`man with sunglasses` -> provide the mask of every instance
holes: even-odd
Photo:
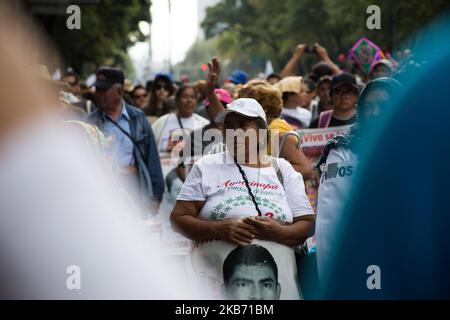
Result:
[[[348,73],[342,73],[332,78],[330,88],[330,96],[333,109],[321,113],[318,118],[311,123],[310,128],[321,128],[343,126],[352,124],[356,122],[356,105],[358,94],[358,89],[355,77]]]
[[[124,75],[121,69],[105,67],[99,69],[96,74],[95,91],[95,99],[97,110],[87,115],[86,122],[96,125],[104,134],[112,140],[110,151],[113,162],[121,178],[124,187],[138,205],[147,212],[158,209],[164,190],[164,183],[160,161],[152,129],[141,109],[129,105],[123,100],[124,88]]]

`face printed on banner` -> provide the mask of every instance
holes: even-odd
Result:
[[[180,128],[176,128],[178,129],[175,129],[169,133],[169,137],[167,151],[170,152],[176,148],[178,149],[176,150],[180,150],[183,148],[184,144],[184,137],[188,135],[189,135],[189,131]]]
[[[225,260],[223,265],[224,281],[223,289],[227,298],[233,300],[279,300],[281,292],[281,287],[278,281],[278,269],[273,257],[268,250],[261,246],[257,245],[250,245],[243,247],[238,247],[232,251]]]
[[[263,264],[253,265],[246,265],[242,264],[235,267],[235,270],[226,289],[228,299],[245,300],[278,300],[280,295],[279,288],[280,287],[275,277],[273,270],[268,266]]]

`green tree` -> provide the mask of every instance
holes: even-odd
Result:
[[[277,1],[261,0],[223,0],[214,6],[207,9],[207,14],[202,24],[206,37],[218,37],[217,49],[218,55],[222,54],[230,58],[263,56],[272,60],[275,68],[279,70],[289,58],[298,42],[311,44],[318,42],[326,47],[331,57],[335,57],[340,53],[347,53],[351,46],[361,37],[365,36],[372,40],[385,50],[392,51],[399,47],[413,35],[449,7],[449,0],[434,0],[430,1],[412,0],[379,0],[375,3],[371,0],[281,0]],[[366,26],[368,16],[366,12],[368,5],[377,4],[381,10],[382,30],[368,30]],[[305,57],[307,61],[314,62],[314,57]]]
[[[81,30],[67,30],[66,25],[67,15],[57,16],[37,16],[38,21],[42,23],[59,50],[66,64],[71,66],[79,72],[85,75],[92,72],[100,65],[115,65],[126,69],[130,73],[130,64],[126,52],[127,48],[135,42],[145,38],[139,30],[138,23],[143,20],[150,21],[150,0],[102,0],[97,4],[80,4],[81,14]]]

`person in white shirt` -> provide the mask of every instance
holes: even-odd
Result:
[[[306,195],[302,175],[294,170],[291,164],[284,159],[269,157],[266,149],[267,137],[267,126],[265,114],[261,106],[254,98],[240,98],[227,105],[227,109],[219,112],[215,119],[216,123],[223,123],[222,131],[227,147],[227,151],[202,157],[193,167],[181,190],[171,216],[172,228],[198,244],[193,251],[193,261],[207,261],[203,265],[217,264],[217,260],[225,258],[225,251],[229,251],[234,247],[263,242],[277,252],[284,252],[281,256],[289,260],[284,260],[284,275],[290,274],[296,277],[294,247],[300,245],[314,233],[314,213]],[[282,285],[285,299],[299,299],[299,293],[295,288],[297,281],[292,277]],[[216,266],[210,274],[212,279],[220,279],[221,275],[216,272],[221,268]]]
[[[171,215],[171,220],[176,229],[193,240],[215,239],[219,238],[240,245],[248,244],[255,238],[274,241],[293,246],[300,244],[312,234],[314,215],[305,192],[301,174],[297,173],[289,163],[282,159],[274,159],[282,174],[283,186],[279,179],[270,158],[263,153],[266,140],[258,139],[258,148],[251,147],[250,139],[225,139],[228,151],[203,157],[193,167],[178,197],[176,205]],[[255,99],[242,98],[228,104],[228,108],[217,115],[216,122],[222,123],[225,136],[227,128],[234,132],[240,129],[246,131],[266,128],[265,114],[262,108]],[[252,149],[259,149],[255,155]],[[239,140],[246,140],[242,145]]]
[[[159,151],[164,152],[171,152],[181,141],[182,143],[184,137],[188,135],[194,130],[202,128],[210,122],[208,120],[194,113],[197,105],[197,93],[194,87],[190,86],[184,86],[178,90],[175,97],[177,106],[176,112],[167,114],[159,118],[153,123],[152,128],[154,132]]]

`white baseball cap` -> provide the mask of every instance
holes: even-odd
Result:
[[[218,113],[215,119],[215,123],[224,123],[226,116],[231,113],[237,113],[247,117],[258,118],[262,118],[267,124],[266,115],[262,107],[255,99],[251,98],[239,98],[228,104],[226,109]]]

